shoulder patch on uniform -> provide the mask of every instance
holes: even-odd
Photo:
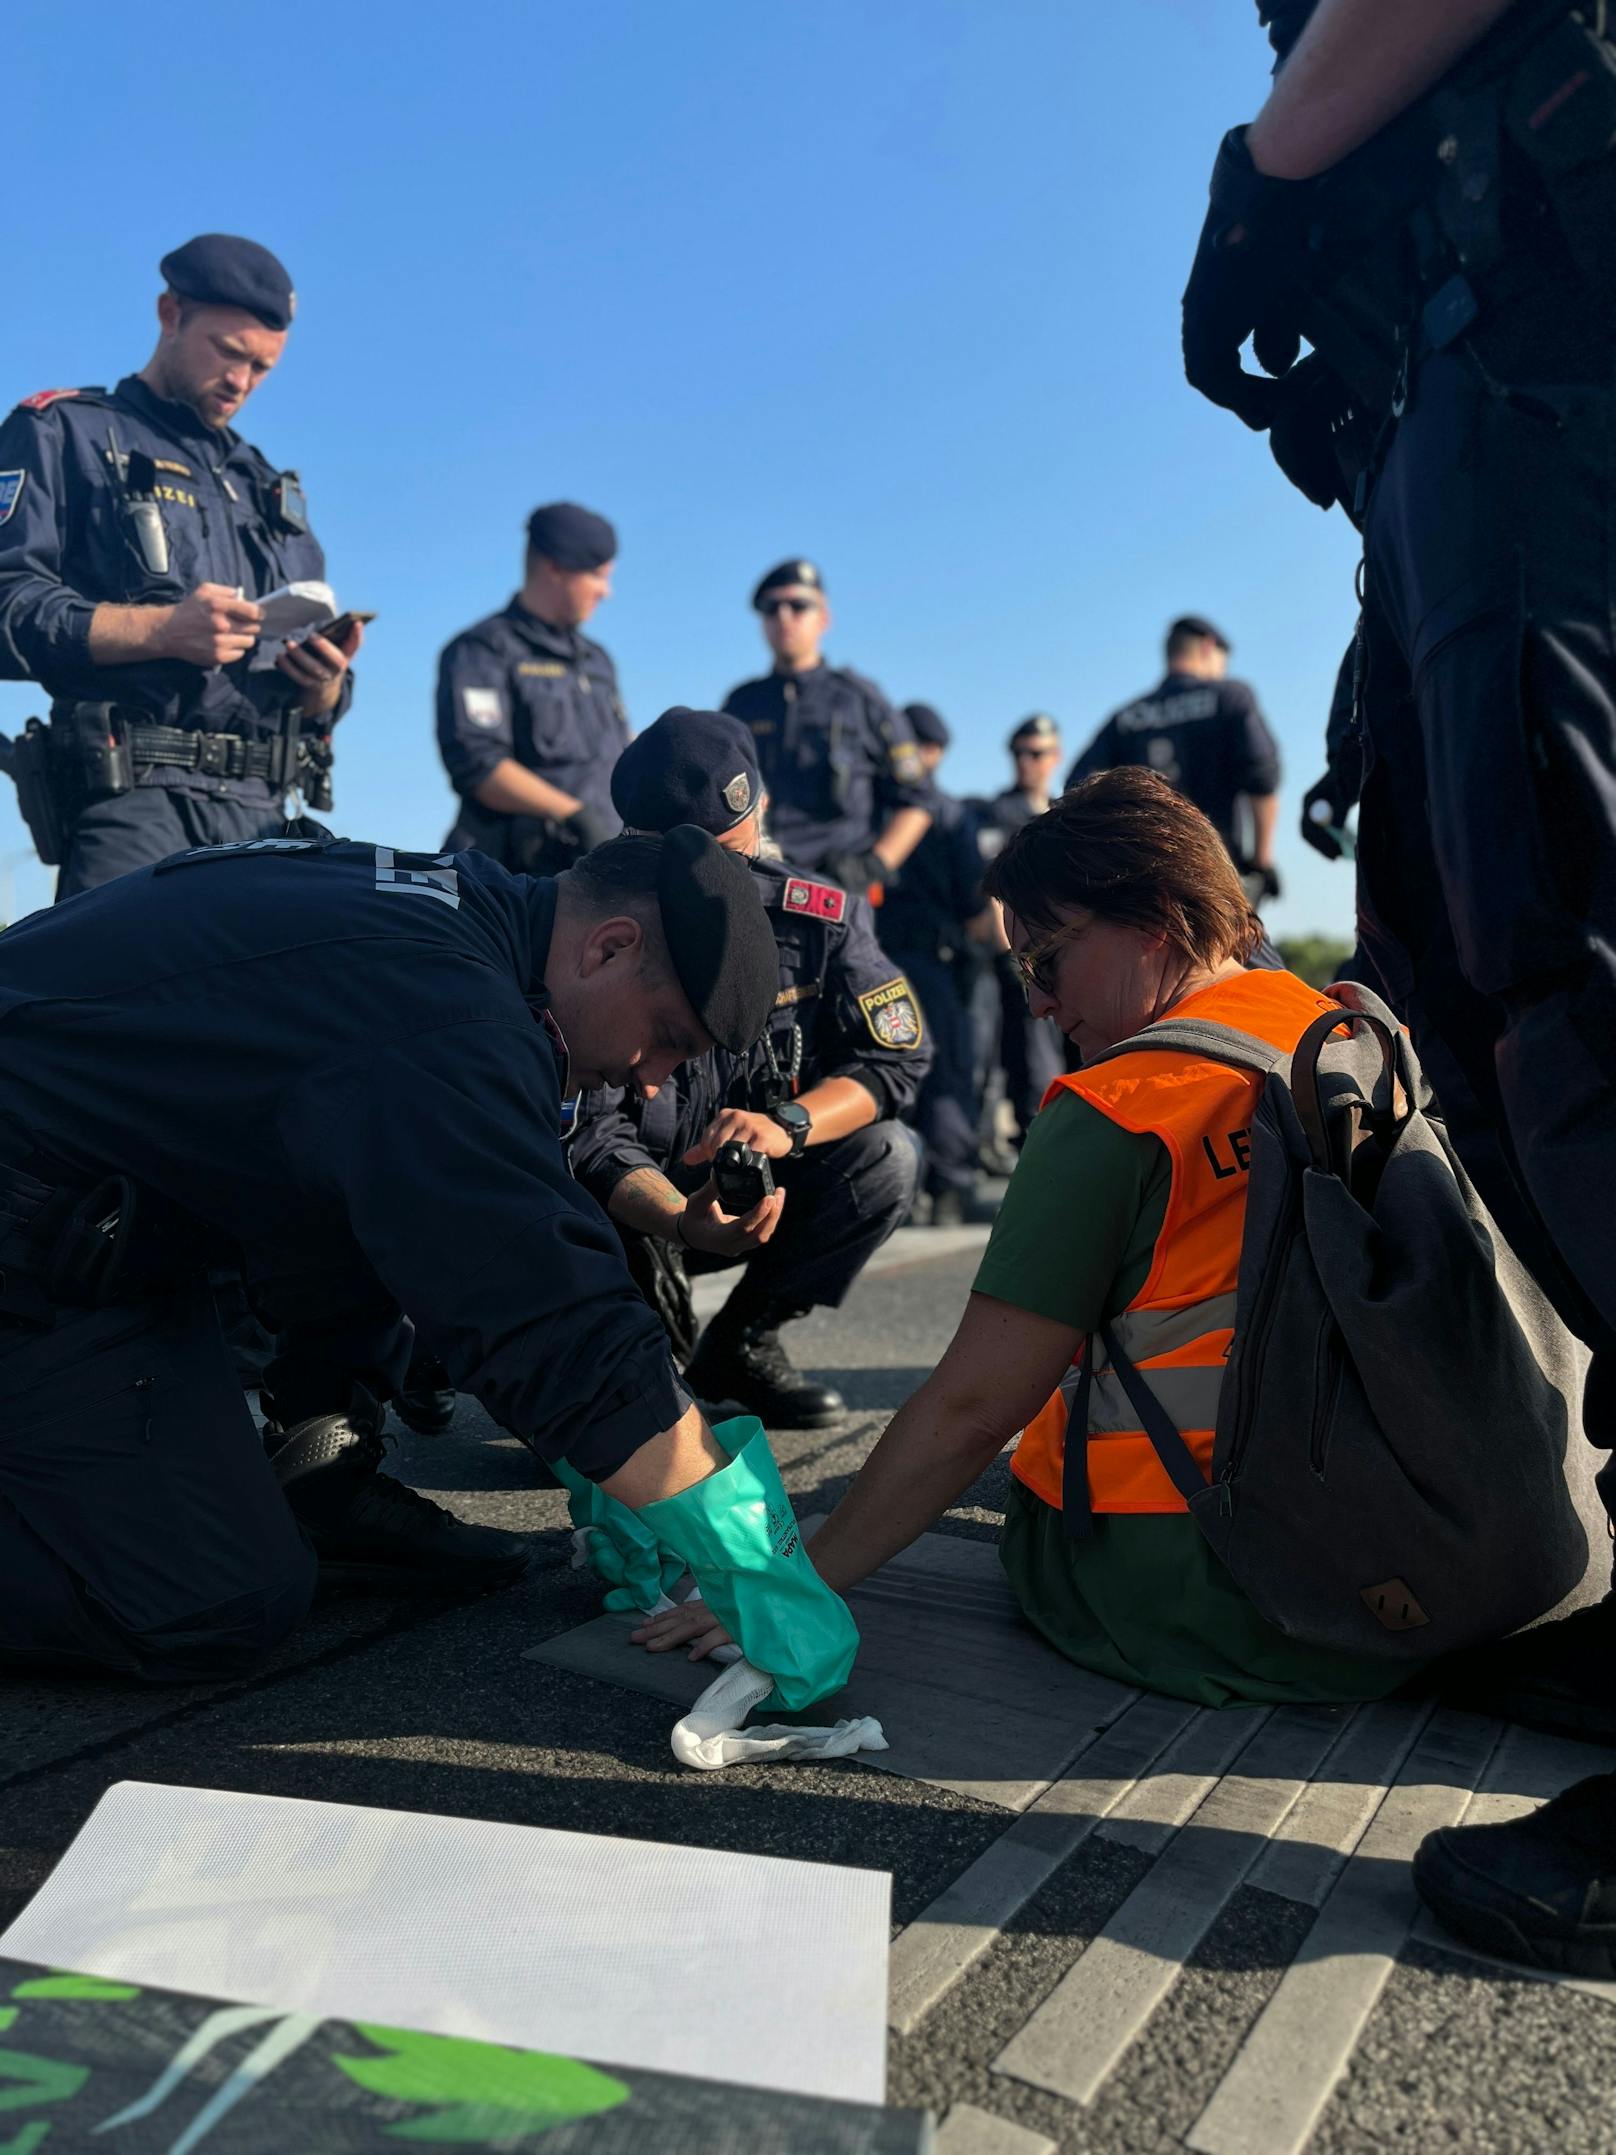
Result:
[[[18,409],[43,410],[58,400],[76,398],[81,392],[75,388],[58,388],[35,393],[21,400]]]
[[[838,887],[798,878],[790,878],[785,885],[781,901],[784,910],[834,922],[843,921],[846,909],[846,893]]]
[[[0,527],[9,520],[16,507],[24,487],[26,471],[19,469],[0,472]]]
[[[888,982],[859,995],[857,999],[872,1036],[880,1046],[891,1049],[910,1050],[918,1046],[922,1037],[922,1021],[919,1005],[910,984],[904,976],[900,975]]]
[[[468,687],[461,690],[462,711],[468,723],[481,728],[494,728],[503,724],[505,716],[503,696],[499,690],[486,687]]]

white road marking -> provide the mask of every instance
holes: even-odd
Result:
[[[1300,2155],[1344,2071],[1419,1911],[1408,1864],[1424,1834],[1459,1819],[1497,1741],[1499,1724],[1475,1716],[1444,1712],[1433,1717],[1328,1897],[1299,1952],[1186,2140],[1199,2155]]]
[[[1038,2133],[967,2104],[953,2104],[935,2138],[935,2155],[1056,2155],[1056,2144]]]
[[[1054,1990],[994,2062],[994,2069],[1077,2102],[1090,2104],[1136,2039],[1248,1872],[1269,1835],[1292,1807],[1340,1735],[1341,1716],[1329,1710],[1298,1707],[1276,1711],[1241,1753],[1234,1771],[1219,1780],[1163,1853]]]
[[[1403,1764],[1430,1711],[1427,1705],[1388,1701],[1358,1708],[1348,1719],[1341,1738],[1314,1782],[1305,1790],[1254,1865],[1246,1883],[1314,1907],[1321,1905]]]

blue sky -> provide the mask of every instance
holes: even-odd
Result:
[[[1328,695],[1353,619],[1354,533],[1288,488],[1257,439],[1186,389],[1177,366],[1177,310],[1218,134],[1261,103],[1268,53],[1244,0],[1102,7],[1093,0],[828,0],[804,10],[720,0],[580,6],[353,0],[208,18],[193,7],[11,4],[7,36],[9,172],[35,178],[10,207],[0,405],[45,387],[112,381],[148,357],[160,254],[200,229],[245,231],[281,253],[299,285],[300,315],[281,366],[248,408],[244,430],[277,462],[301,469],[341,602],[378,610],[338,763],[337,828],[408,845],[437,845],[451,808],[430,735],[434,657],[451,633],[504,603],[517,580],[524,515],[538,500],[575,498],[610,515],[622,536],[616,595],[596,618],[638,725],[672,702],[710,703],[763,663],[747,592],[764,566],[798,551],[820,561],[836,613],[829,654],[946,713],[957,738],[944,778],[961,793],[1006,783],[1005,735],[1031,709],[1052,710],[1075,751],[1110,709],[1154,680],[1166,620],[1193,609],[1223,624],[1280,737],[1287,764],[1278,929],[1349,928],[1350,871],[1320,863],[1294,835],[1300,794],[1319,772]],[[6,786],[0,786],[0,862],[16,913],[49,897]],[[0,685],[0,729],[39,706],[32,690]]]

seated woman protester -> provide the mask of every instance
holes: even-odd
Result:
[[[1110,1370],[1096,1366],[1087,1392],[1089,1522],[1063,1516],[1065,1435],[1088,1341],[1110,1325],[1208,1470],[1233,1313],[1245,1208],[1255,1076],[1181,1052],[1142,1051],[1055,1079],[1029,1134],[955,1337],[933,1374],[896,1417],[809,1552],[825,1581],[845,1593],[934,1523],[1020,1430],[1000,1557],[1028,1618],[1071,1660],[1117,1679],[1201,1703],[1369,1699],[1395,1688],[1403,1669],[1293,1642],[1262,1620],[1205,1543]],[[1129,767],[1090,777],[1017,832],[987,872],[1035,1015],[1050,1015],[1085,1059],[1167,1017],[1205,1017],[1258,1035],[1288,1052],[1329,1001],[1287,971],[1247,969],[1262,933],[1223,845],[1205,816],[1152,772]],[[723,1640],[699,1611],[679,1611],[646,1624],[635,1636],[656,1650],[690,1642],[696,1656]]]

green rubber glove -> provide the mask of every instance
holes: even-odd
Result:
[[[608,1610],[650,1613],[687,1568],[683,1558],[657,1544],[654,1534],[640,1524],[641,1517],[560,1460],[551,1467],[568,1493],[570,1517],[581,1538],[577,1545],[589,1566],[608,1587],[603,1603]]]
[[[845,1682],[858,1647],[858,1630],[846,1605],[819,1577],[809,1559],[760,1421],[751,1416],[736,1418],[713,1430],[721,1445],[734,1454],[728,1467],[674,1496],[642,1508],[636,1515],[639,1526],[691,1570],[704,1598],[750,1662],[775,1679],[775,1690],[762,1705],[797,1711],[839,1689]]]

